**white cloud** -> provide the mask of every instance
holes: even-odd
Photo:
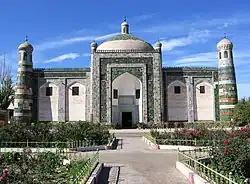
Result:
[[[141,31],[145,32],[154,33],[159,32],[171,34],[180,34],[186,31],[194,28],[197,29],[209,29],[213,28],[213,30],[216,29],[222,29],[227,28],[231,26],[235,26],[243,24],[249,24],[250,22],[250,18],[249,14],[235,14],[230,17],[215,18],[209,19],[200,19],[180,21],[164,23],[164,22],[159,25],[150,26],[146,28],[141,29]]]
[[[79,53],[69,53],[61,55],[60,56],[50,59],[46,61],[43,62],[45,63],[60,62],[64,60],[73,60],[81,56],[80,55]]]
[[[113,33],[111,34],[105,35],[97,37],[93,36],[89,36],[77,37],[71,38],[55,41],[51,41],[40,44],[36,46],[35,47],[36,51],[41,51],[49,49],[58,48],[64,46],[73,44],[81,42],[90,41],[94,40],[101,41],[111,37],[119,33]]]
[[[165,40],[161,41],[163,45],[162,48],[163,51],[170,51],[174,49],[175,48],[179,47],[183,47],[194,43],[205,42],[206,40],[210,35],[210,31],[208,30],[202,30],[200,31],[194,30],[190,32],[188,36],[184,37],[176,38],[168,40]]]
[[[217,53],[215,52],[208,52],[206,53],[200,53],[186,56],[182,57],[179,59],[175,60],[175,63],[178,64],[188,64],[195,63],[197,64],[201,62],[217,62]]]
[[[218,63],[217,52],[206,52],[204,53],[200,53],[184,56],[174,61],[174,63],[178,66],[217,66]],[[248,52],[240,51],[239,52],[235,52],[234,57],[234,62],[236,66],[245,65],[248,60],[250,59],[250,55]],[[249,59],[246,60],[246,58],[249,58]]]

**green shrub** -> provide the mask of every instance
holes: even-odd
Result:
[[[14,122],[6,125],[0,126],[0,132],[1,142],[26,142],[27,140],[30,142],[59,142],[76,141],[80,140],[87,141],[92,141],[94,145],[107,144],[110,136],[108,128],[103,125],[88,122],[84,122],[78,121],[80,122],[56,123],[58,124],[52,123],[36,123],[28,124],[16,123]]]
[[[235,105],[234,110],[234,118],[238,124],[239,125],[243,126],[248,124],[249,122],[250,124],[250,101],[248,100],[249,101],[245,100],[240,101],[238,104]]]
[[[218,142],[214,145],[209,153],[212,159],[212,163],[213,167],[217,169],[219,171],[225,173],[229,173],[231,172],[233,176],[239,176],[243,178],[249,178],[250,176],[250,154],[249,156],[250,148],[250,144],[249,140],[250,136],[250,127],[245,127],[247,128],[242,128],[239,130],[234,130],[230,132],[227,132],[226,136],[224,137],[223,141],[219,142]]]

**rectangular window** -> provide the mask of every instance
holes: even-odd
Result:
[[[79,96],[79,87],[72,87],[72,96]]]
[[[113,97],[114,99],[118,99],[118,91],[119,90],[115,89],[113,91]]]
[[[139,99],[140,97],[140,89],[136,89],[136,99]]]
[[[176,94],[180,94],[181,92],[181,87],[179,86],[174,86],[174,93]]]
[[[200,94],[204,94],[205,92],[205,86],[200,86]]]
[[[52,96],[53,90],[52,92],[52,87],[46,87],[46,96]]]

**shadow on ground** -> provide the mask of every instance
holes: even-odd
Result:
[[[112,149],[122,149],[123,145],[123,139],[116,139],[113,145]]]
[[[111,166],[104,166],[98,178],[98,180],[97,184],[112,184],[110,183],[114,184],[118,183],[118,180],[120,172],[120,166],[115,166],[109,165]]]

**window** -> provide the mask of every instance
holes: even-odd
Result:
[[[139,99],[140,97],[140,89],[136,89],[136,99]]]
[[[221,52],[219,52],[219,59],[221,59]]]
[[[181,87],[179,86],[174,86],[174,93],[176,94],[180,94],[181,92]]]
[[[19,53],[19,61],[21,61],[21,53]]]
[[[72,87],[72,96],[79,96],[79,87]]]
[[[25,60],[26,62],[27,58],[27,53],[25,51],[23,54],[23,60]]]
[[[200,94],[204,94],[205,92],[205,86],[200,86]]]
[[[118,91],[119,90],[115,89],[113,91],[113,97],[114,99],[118,99]]]
[[[52,87],[46,87],[46,96],[52,96],[53,91],[52,93]]]
[[[228,58],[228,52],[226,51],[224,51],[224,58]]]

